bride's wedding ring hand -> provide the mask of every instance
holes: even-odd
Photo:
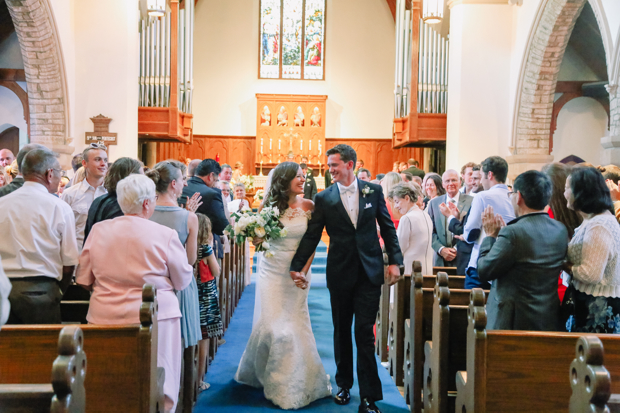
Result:
[[[308,287],[308,283],[304,273],[292,271],[291,270],[290,275],[295,284],[298,288],[305,289]]]

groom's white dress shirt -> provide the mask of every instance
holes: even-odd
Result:
[[[341,200],[355,228],[357,228],[357,220],[359,212],[359,198],[358,183],[356,178],[350,186],[346,187],[339,182],[337,183],[340,195]]]

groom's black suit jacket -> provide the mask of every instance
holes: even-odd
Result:
[[[308,226],[290,266],[290,271],[300,271],[314,252],[320,240],[324,227],[330,237],[330,243],[327,261],[327,287],[331,289],[351,289],[356,283],[360,262],[364,271],[374,285],[381,286],[384,281],[384,266],[382,253],[377,232],[376,223],[380,225],[380,230],[389,259],[389,264],[403,265],[403,259],[395,229],[386,206],[381,186],[358,180],[359,200],[359,210],[356,230],[341,200],[338,185],[333,185],[315,196],[315,208]],[[371,192],[364,196],[363,191],[367,186]]]

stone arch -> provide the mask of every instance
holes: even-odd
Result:
[[[69,140],[69,117],[66,80],[60,42],[49,0],[5,0],[16,30],[21,49],[27,83],[30,117],[29,127],[30,131],[30,141],[43,144],[62,154],[70,155],[73,148],[68,146]]]
[[[15,81],[10,81],[0,80],[0,87],[4,87],[12,91],[20,100],[22,104],[23,110],[24,119],[26,122],[28,129],[28,136],[30,136],[30,116],[29,107],[28,96],[27,92],[22,89]]]

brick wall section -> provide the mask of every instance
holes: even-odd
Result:
[[[534,33],[534,37],[527,55],[524,78],[520,95],[520,105],[517,120],[517,134],[515,155],[549,155],[549,137],[555,90],[558,75],[566,47],[576,21],[587,0],[548,0],[540,22]]]
[[[10,12],[14,23],[21,48],[27,82],[30,112],[30,141],[53,147],[66,144],[67,120],[64,84],[61,79],[60,61],[61,57],[59,53],[48,10],[42,3],[45,0],[6,0]]]

